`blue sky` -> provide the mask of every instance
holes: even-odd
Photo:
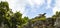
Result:
[[[13,12],[19,11],[23,14],[23,18],[24,16],[28,16],[30,18],[36,17],[38,14],[46,13],[46,16],[49,17],[50,17],[54,14],[55,14],[56,11],[60,11],[60,0],[0,0],[1,1],[7,1],[9,4],[10,9],[11,8]]]

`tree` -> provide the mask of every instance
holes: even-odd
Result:
[[[60,18],[60,12],[56,11],[56,14],[52,16],[52,18],[54,21],[54,23],[59,16]]]
[[[26,23],[28,19],[28,17],[24,17],[24,18],[22,18],[22,14],[19,12],[14,13],[13,16],[12,15],[10,20],[12,24],[12,28],[16,28],[17,26],[20,26]],[[18,25],[16,26],[16,25]]]
[[[1,0],[0,5],[0,24],[2,27],[1,23],[2,24],[6,25],[6,23],[9,28],[10,28],[10,20],[9,22],[11,15],[12,17],[13,12],[12,11],[9,7],[9,6],[8,2],[2,2]],[[7,28],[7,27],[6,26],[6,28]]]
[[[25,23],[27,23],[29,19],[29,18],[25,16],[23,19]]]
[[[24,24],[28,21],[28,17],[26,17],[22,18],[22,14],[19,12],[13,13],[11,9],[10,10],[8,2],[0,2],[0,22],[0,26],[3,26],[1,24],[5,24],[3,25],[8,26],[6,28],[10,27],[8,28],[16,28],[16,26],[20,25],[20,26]]]

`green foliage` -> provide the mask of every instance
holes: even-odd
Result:
[[[9,22],[9,20],[7,20],[11,17],[7,18],[8,14],[9,13],[7,13],[9,9],[8,4],[7,2],[1,2],[0,4],[0,26],[3,26],[1,24],[5,24],[3,25],[7,24],[8,26],[9,27],[10,27]],[[2,22],[3,22],[4,23],[2,23]]]
[[[21,18],[22,16],[23,15],[19,12],[17,12],[13,15],[17,18]]]
[[[46,20],[46,18],[47,17],[43,16],[39,19],[42,20]]]
[[[56,14],[51,17],[54,19],[58,19],[56,18],[60,17],[60,12],[56,11]]]
[[[20,26],[24,24],[28,21],[28,17],[24,17],[24,19],[22,18],[22,14],[19,12],[13,13],[11,9],[9,9],[9,7],[8,2],[0,2],[0,26],[3,26],[1,25],[3,21],[4,26],[6,24],[7,24],[6,28],[8,26],[10,28],[15,28],[20,25]],[[16,27],[16,25],[17,25],[17,26]]]
[[[28,17],[24,17],[25,22],[26,22],[30,19]]]

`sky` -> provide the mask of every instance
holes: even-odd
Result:
[[[26,16],[30,17],[28,18],[33,18],[37,16],[39,14],[41,14],[46,13],[46,17],[50,17],[55,14],[56,11],[60,11],[60,0],[0,0],[1,1],[7,1],[9,4],[10,9],[11,8],[13,12],[20,11],[23,15],[23,17]]]

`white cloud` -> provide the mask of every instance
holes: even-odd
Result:
[[[36,11],[39,7],[45,3],[45,0],[27,0],[27,2],[25,2],[31,6],[31,12],[36,12]]]
[[[30,10],[34,10],[33,9],[36,4],[36,7],[44,3],[44,0],[5,0],[8,1],[9,5],[10,8],[13,9],[13,12],[16,12],[16,10],[19,11],[21,11],[21,13],[25,13],[25,6],[26,4],[30,4],[32,9]]]
[[[49,6],[52,0],[47,0],[47,3]]]
[[[26,4],[32,5],[31,6],[32,9],[30,10],[36,12],[36,9],[34,8],[36,4],[36,8],[40,7],[39,6],[44,4],[45,2],[45,0],[0,0],[1,1],[8,1],[9,5],[9,7],[13,10],[11,11],[16,12],[16,9],[18,11],[22,11],[20,12],[24,15],[22,16],[26,16],[25,8]],[[56,5],[53,9],[53,10],[54,15],[56,11],[60,11],[60,0],[56,0]],[[51,1],[52,0],[47,0],[47,9],[51,7],[50,5]]]
[[[25,7],[25,1],[23,0],[5,0],[8,1],[9,5],[13,12],[20,11],[22,13],[24,13]]]
[[[26,16],[25,7],[26,4],[32,5],[31,6],[32,9],[31,10],[32,12],[36,12],[36,9],[34,7],[38,8],[39,6],[44,4],[45,2],[45,0],[5,0],[8,1],[9,5],[9,7],[13,10],[11,11],[16,12],[16,9],[18,11],[22,11],[20,12],[24,15],[22,16]],[[51,0],[47,0],[47,5],[48,3],[47,7],[49,8],[50,6]],[[35,7],[35,5],[36,5],[36,6]]]
[[[5,0],[0,0],[1,1],[7,1]]]
[[[53,14],[57,13],[56,12],[56,11],[60,11],[58,7],[54,7],[53,10]]]
[[[40,5],[44,3],[44,0],[32,0],[33,3],[37,5]]]
[[[56,12],[56,11],[60,11],[60,0],[56,0],[56,5],[53,9],[53,14],[57,13]]]
[[[46,9],[51,8],[51,5],[50,7],[51,3],[52,0],[47,0],[47,5]]]

